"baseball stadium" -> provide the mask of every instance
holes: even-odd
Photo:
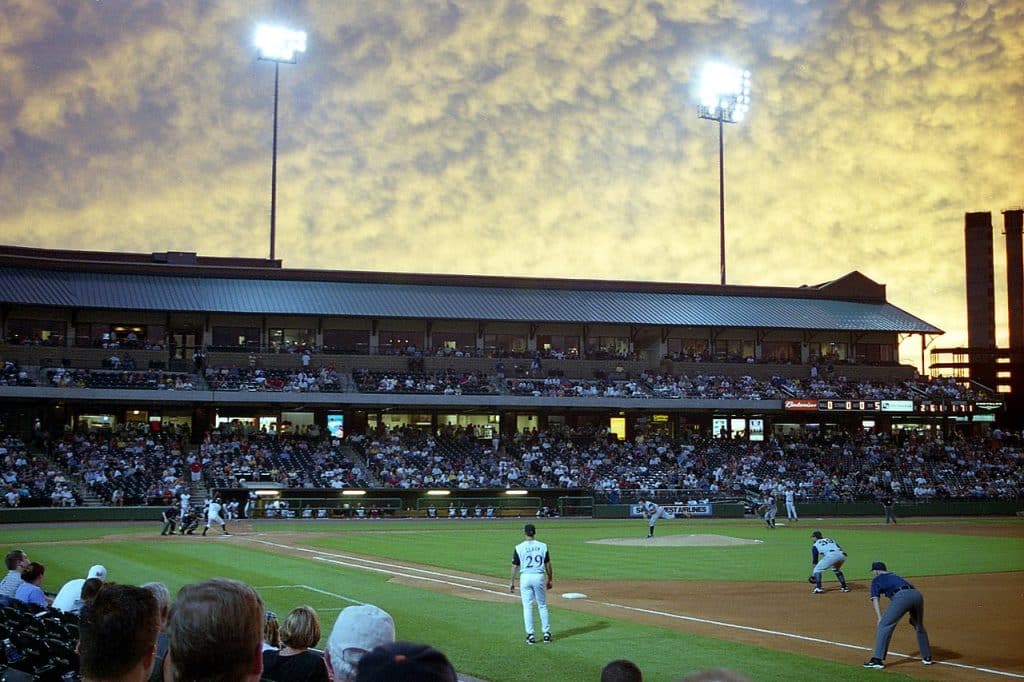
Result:
[[[0,458],[4,461],[0,534],[9,576],[0,588],[3,679],[80,679],[90,677],[76,639],[96,605],[86,600],[82,579],[123,585],[164,584],[174,600],[168,619],[172,655],[178,590],[213,578],[236,580],[258,594],[268,623],[311,606],[319,623],[309,647],[336,679],[345,679],[336,625],[352,607],[371,604],[393,619],[391,639],[428,643],[445,656],[463,680],[598,680],[608,662],[626,659],[643,671],[643,680],[1024,680],[1024,512],[1020,435],[1000,394],[968,378],[925,374],[924,351],[942,330],[887,302],[885,286],[856,271],[835,280],[793,288],[284,269],[279,260],[204,257],[193,253],[83,252],[0,246]],[[544,545],[548,628],[525,626],[518,547],[533,528]],[[878,658],[879,574],[899,576],[901,586],[881,595],[883,612],[901,589],[921,597],[926,607],[902,618]],[[77,611],[58,608],[64,585],[83,590]],[[900,346],[921,345],[921,367],[900,363]],[[822,539],[838,547],[835,563],[815,566]],[[9,579],[43,603],[4,594]],[[282,658],[295,642],[264,640]],[[160,661],[148,679],[173,679]]]

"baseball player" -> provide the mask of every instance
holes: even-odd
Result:
[[[647,538],[651,538],[654,536],[656,521],[661,518],[670,519],[674,518],[672,514],[663,507],[650,500],[645,500],[642,498],[638,500],[643,515],[648,521],[648,531]]]
[[[183,524],[186,513],[190,506],[191,494],[188,488],[184,488],[180,493],[179,524]]]
[[[764,512],[763,518],[768,528],[773,529],[776,527],[776,518],[778,510],[776,497],[772,494],[770,494],[765,498],[764,507],[765,511]]]
[[[221,526],[223,535],[231,535],[227,532],[225,522],[222,516],[223,505],[220,497],[216,497],[210,501],[207,511],[207,520],[201,536],[206,536],[208,531],[213,523]]]
[[[821,532],[816,530],[812,534],[814,541],[812,545],[812,574],[809,580],[815,584],[813,594],[823,594],[821,573],[831,567],[841,585],[841,592],[850,592],[841,569],[847,557],[847,553],[832,539],[823,537]]]
[[[536,601],[541,622],[544,643],[552,642],[549,615],[546,600],[546,590],[553,587],[553,574],[547,545],[535,539],[536,529],[534,525],[527,523],[524,528],[526,539],[515,547],[512,562],[510,581],[510,592],[515,592],[515,577],[518,569],[520,576],[520,589],[527,643],[532,644],[536,643],[532,607]]]
[[[890,520],[893,524],[897,523],[894,510],[894,501],[891,495],[886,494],[881,501],[883,508],[886,524],[890,523]]]
[[[790,486],[785,489],[785,503],[787,516],[787,520],[795,522],[798,521],[798,517],[795,505],[795,490]]]
[[[877,618],[877,629],[876,640],[871,659],[862,664],[865,668],[882,669],[893,631],[904,614],[909,613],[909,621],[916,631],[920,655],[924,665],[933,665],[929,639],[923,623],[924,601],[922,594],[911,584],[900,576],[888,571],[885,563],[877,561],[872,564],[871,569],[874,576],[870,589],[870,596]],[[883,616],[878,603],[882,594],[890,598],[890,604]]]

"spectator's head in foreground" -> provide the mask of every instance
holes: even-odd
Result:
[[[374,649],[365,655],[358,664],[356,682],[457,682],[456,672],[447,657],[440,651],[428,645],[408,642],[394,642]]]
[[[321,636],[321,629],[316,611],[311,606],[299,606],[292,610],[286,617],[281,627],[280,636],[282,644],[297,650],[307,649],[316,646]]]
[[[5,557],[5,562],[6,568],[10,571],[14,571],[23,572],[29,563],[29,559],[26,553],[22,550],[11,550]]]
[[[170,605],[170,594],[168,589],[164,583],[160,582],[149,582],[142,585],[141,587],[151,592],[154,596],[157,602],[160,615],[161,630],[163,628],[169,615]]]
[[[262,600],[253,588],[236,580],[215,578],[184,586],[179,592],[170,612],[166,628],[170,641],[169,653],[175,682],[237,682],[245,680],[258,681],[262,672],[262,634],[264,611]]]
[[[160,627],[159,607],[151,591],[134,586],[113,584],[101,587],[93,599],[82,607],[79,622],[79,651],[81,676],[84,681],[119,682],[142,682],[148,679],[155,657],[155,643]]]
[[[640,668],[632,661],[625,659],[618,659],[609,662],[602,670],[601,675],[600,682],[643,682],[643,677]]]
[[[391,615],[379,608],[369,604],[346,607],[338,616],[328,640],[325,651],[325,659],[334,676],[334,682],[350,682],[356,678],[356,667],[365,654],[375,648],[395,641],[395,625]]]

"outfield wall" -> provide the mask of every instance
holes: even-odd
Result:
[[[124,507],[23,508],[0,509],[0,523],[41,523],[147,521],[159,523],[163,506],[128,506]],[[345,501],[369,503],[391,501],[392,505],[380,506],[394,516],[424,516],[426,506],[435,501],[440,517],[444,517],[449,500],[467,504],[498,500],[495,491],[454,490],[451,498],[426,498],[422,491],[401,491],[401,497],[395,497],[396,491],[388,490],[376,495],[373,491],[360,501],[354,498]],[[1011,500],[955,500],[896,505],[896,517],[949,516],[1010,516],[1024,512],[1024,499]],[[802,503],[797,506],[801,517],[883,516],[880,505],[872,502],[847,503]],[[596,503],[593,507],[593,518],[630,518],[630,504],[609,505]],[[712,518],[744,518],[744,505],[735,503],[713,505]],[[530,491],[531,503],[541,502],[557,509],[564,494],[554,497],[551,490]],[[499,516],[531,516],[535,507],[521,508],[505,497],[506,504],[499,508]],[[282,498],[311,507],[318,507],[329,499],[324,497],[292,498],[287,491],[282,491]],[[338,497],[332,497],[330,502],[337,502]],[[296,511],[304,507],[294,506]],[[304,490],[307,495],[313,491]]]

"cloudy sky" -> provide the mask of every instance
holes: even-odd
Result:
[[[753,73],[753,105],[746,122],[725,128],[728,283],[795,286],[823,282],[855,269],[888,286],[889,300],[949,332],[937,345],[964,343],[963,213],[991,210],[995,221],[997,319],[1005,341],[1005,280],[1000,211],[1024,204],[1024,5],[1018,0],[670,0],[445,0],[298,1],[3,0],[0,15],[0,243],[57,248],[197,252],[203,255],[268,257],[274,67],[256,60],[252,39],[257,22],[268,20],[309,31],[308,48],[296,65],[281,66],[276,256],[291,267],[718,283],[719,279],[718,124],[696,117],[694,93],[701,68],[708,59],[724,59]],[[904,349],[909,360],[920,358],[917,342]]]

